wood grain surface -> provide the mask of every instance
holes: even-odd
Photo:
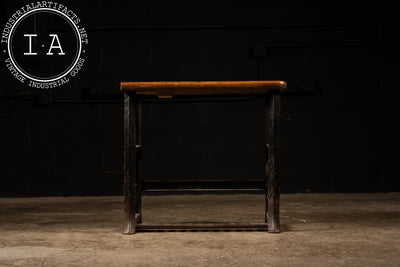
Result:
[[[285,81],[187,81],[183,82],[175,81],[170,81],[168,82],[121,82],[121,91],[128,93],[134,93],[140,95],[156,95],[161,98],[168,98],[174,95],[214,95],[237,94],[265,94],[274,91],[282,91],[286,89],[287,85]]]

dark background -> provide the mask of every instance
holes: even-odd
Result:
[[[281,159],[281,192],[383,192],[400,190],[397,149],[398,100],[395,96],[398,90],[400,25],[397,9],[381,1],[370,4],[310,2],[296,1],[114,1],[61,1],[80,16],[88,32],[89,43],[83,70],[65,86],[55,88],[50,96],[21,85],[7,70],[3,61],[0,68],[0,196],[101,195],[122,194],[123,130],[122,96],[119,90],[119,81],[210,80],[285,80],[289,84],[282,100]],[[144,177],[149,180],[180,179],[223,180],[228,179],[243,180],[264,178],[264,99],[260,97],[234,100],[228,97],[214,101],[199,101],[147,102],[144,106]],[[1,26],[27,1],[0,1]]]

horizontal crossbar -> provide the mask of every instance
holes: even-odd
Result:
[[[268,229],[268,223],[165,223],[161,224],[137,224],[135,229],[139,230],[220,230],[249,229],[255,230],[260,229]]]
[[[265,190],[265,180],[261,179],[245,180],[201,180],[197,179],[189,180],[170,180],[167,179],[163,180],[145,180],[142,182],[143,190],[146,191],[164,190],[177,189],[182,190],[189,189],[193,189],[198,190],[202,189],[206,190],[221,189],[236,189],[255,190],[253,189],[261,190]]]

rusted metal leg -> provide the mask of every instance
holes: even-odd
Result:
[[[137,181],[136,164],[137,166],[136,158],[136,136],[137,132],[136,125],[136,105],[135,100],[132,96],[125,93],[124,96],[124,189],[123,187],[124,195],[124,213],[125,213],[123,234],[134,234],[136,231],[136,202]]]
[[[274,93],[266,97],[266,118],[267,122],[266,137],[266,153],[267,155],[266,164],[266,221],[268,224],[268,232],[273,233],[279,233],[280,231],[279,207],[280,191],[278,182],[279,176],[278,170],[279,162],[279,140],[280,118],[280,93]]]
[[[138,98],[137,101],[137,136],[136,147],[137,173],[136,180],[137,178],[136,197],[136,210],[137,218],[136,222],[138,223],[142,223],[142,178],[143,180],[142,173],[142,102],[140,98]]]

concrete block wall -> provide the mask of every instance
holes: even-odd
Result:
[[[65,86],[53,90],[53,105],[39,106],[34,96],[14,98],[18,95],[36,95],[34,90],[20,86],[3,66],[0,70],[0,151],[1,167],[0,196],[75,195],[109,195],[122,193],[122,99],[119,95],[119,82],[124,81],[205,80],[287,80],[289,87],[282,104],[281,171],[281,192],[364,192],[395,191],[400,189],[395,169],[396,159],[390,155],[396,151],[396,101],[394,95],[398,87],[396,80],[399,58],[399,20],[394,10],[383,5],[327,6],[323,3],[306,3],[249,1],[98,1],[94,4],[71,1],[63,1],[84,20],[89,36],[89,45],[84,68],[75,79]],[[144,103],[144,174],[146,179],[245,179],[262,178],[264,174],[264,100],[259,97],[236,101],[201,101],[148,102]],[[3,23],[23,1],[4,1],[1,5]],[[257,58],[252,53],[255,45],[265,47],[265,57]]]

